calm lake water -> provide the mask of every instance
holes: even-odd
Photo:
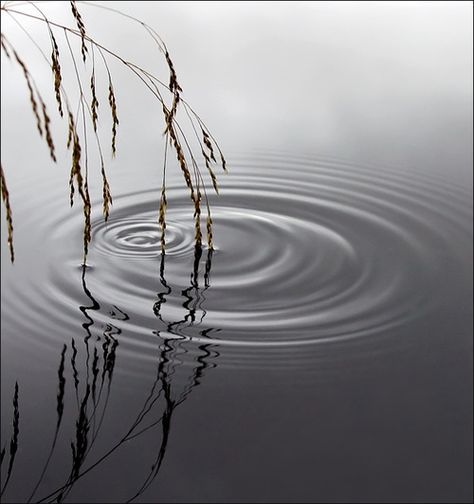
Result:
[[[217,502],[472,502],[472,7],[471,3],[229,2],[107,2],[155,27],[167,42],[186,97],[202,115],[227,155],[229,174],[218,173],[221,193],[210,197],[214,223],[215,251],[194,249],[192,210],[178,167],[169,164],[168,253],[162,257],[157,219],[163,150],[161,109],[125,71],[113,65],[120,121],[117,158],[107,163],[114,202],[108,224],[101,217],[100,178],[91,167],[93,235],[86,269],[82,267],[82,212],[79,204],[69,208],[69,157],[59,149],[57,165],[52,165],[37,134],[20,74],[12,63],[2,60],[2,162],[10,189],[15,229],[15,264],[10,265],[2,213],[2,314],[1,393],[4,502]],[[99,40],[149,67],[159,54],[129,21],[81,4],[84,21]],[[36,58],[36,53],[4,14],[1,25],[26,57]],[[51,85],[47,66],[37,58],[31,64],[44,88]],[[70,19],[60,3],[50,3],[50,15]],[[11,469],[11,439],[15,440],[14,423],[18,423],[18,446]],[[25,21],[27,30],[37,38],[43,33],[34,21]],[[104,119],[103,144],[110,142],[108,119]],[[108,93],[106,88],[99,97],[105,115]],[[157,74],[167,69],[159,58]],[[53,134],[65,134],[55,123]]]

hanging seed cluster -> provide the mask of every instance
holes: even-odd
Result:
[[[71,207],[77,194],[82,204],[84,224],[83,229],[83,254],[86,261],[92,235],[91,212],[92,208],[88,184],[88,161],[87,122],[91,127],[98,147],[102,180],[102,210],[105,221],[109,217],[112,197],[99,137],[100,124],[98,95],[101,84],[96,78],[96,52],[102,58],[108,77],[108,101],[112,122],[110,142],[112,157],[116,155],[119,120],[117,110],[117,99],[108,60],[115,59],[124,65],[143,82],[161,104],[165,125],[165,160],[163,170],[163,180],[159,202],[158,223],[161,230],[161,248],[164,253],[166,245],[166,212],[168,204],[166,190],[167,146],[173,149],[193,206],[194,236],[196,246],[201,247],[203,238],[201,227],[202,205],[205,204],[207,244],[211,251],[213,246],[213,221],[203,176],[187,138],[177,118],[179,110],[184,109],[195,132],[200,152],[214,191],[219,192],[218,180],[213,167],[219,163],[226,172],[226,162],[220,148],[201,119],[181,97],[182,89],[179,83],[175,67],[168,50],[156,31],[141,21],[127,15],[142,25],[163,53],[169,70],[169,81],[167,85],[149,72],[138,66],[125,60],[113,51],[100,44],[90,36],[75,1],[70,1],[70,8],[76,25],[75,29],[51,21],[36,4],[38,16],[27,14],[46,24],[51,44],[50,58],[42,53],[51,68],[53,80],[53,90],[59,116],[67,120],[67,135],[66,146],[72,155],[69,178],[69,198]],[[56,162],[56,151],[51,130],[51,117],[26,63],[2,32],[1,37],[1,49],[10,60],[19,66],[25,80],[31,107],[38,132],[45,142],[52,160]],[[76,70],[76,83],[80,96],[76,114],[65,88],[65,81],[61,65],[61,41],[55,31],[62,32],[70,49],[70,54]],[[11,260],[14,261],[12,212],[3,168],[1,174],[1,192],[5,209]],[[83,86],[72,48],[69,44],[68,35],[77,37],[80,42],[80,52],[85,71],[91,67],[89,85]],[[0,9],[19,18],[23,13],[6,2]],[[168,104],[164,96],[167,92],[171,99]],[[216,159],[218,154],[220,158],[220,164]]]

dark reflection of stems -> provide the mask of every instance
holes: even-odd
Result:
[[[0,496],[2,496],[7,486],[11,476],[15,460],[18,447],[19,429],[19,389],[18,384],[16,381],[13,402],[13,432],[12,437],[10,441],[9,460],[7,475],[6,479],[1,489]],[[2,463],[4,458],[5,452],[5,447],[2,450]]]
[[[71,480],[76,479],[80,468],[84,460],[87,451],[88,445],[89,421],[87,413],[87,407],[90,391],[90,386],[87,384],[86,392],[82,401],[79,414],[79,417],[76,423],[76,443],[71,443],[71,447],[73,455],[73,465],[71,473]]]
[[[66,380],[64,377],[64,367],[65,355],[67,347],[65,344],[61,353],[61,358],[58,373],[58,380],[59,382],[57,398],[57,419],[55,431],[50,451],[38,481],[31,494],[27,502],[31,502],[39,486],[43,480],[53,454],[56,444],[60,427],[64,409],[64,397]]]
[[[160,283],[162,284],[165,289],[165,291],[157,294],[158,300],[154,303],[153,307],[153,311],[155,315],[160,321],[164,323],[164,321],[161,316],[161,308],[164,303],[166,303],[166,296],[172,293],[172,289],[167,283],[164,276],[165,258],[165,254],[161,254],[160,266],[159,275],[160,279]]]
[[[100,310],[100,306],[96,299],[92,295],[90,291],[87,286],[86,279],[86,274],[87,266],[83,264],[81,278],[83,290],[87,297],[91,300],[92,304],[91,306],[80,306],[79,309],[83,314],[87,321],[82,324],[82,326],[85,330],[87,334],[87,339],[91,337],[90,327],[95,323],[92,318],[88,313],[89,310],[96,311]]]
[[[76,423],[76,430],[75,441],[71,443],[72,459],[72,466],[68,477],[65,484],[49,495],[41,499],[40,502],[47,500],[54,496],[56,502],[60,502],[64,501],[71,491],[75,483],[84,473],[81,473],[81,469],[89,453],[92,448],[100,430],[110,394],[110,388],[115,362],[115,352],[119,342],[106,336],[106,340],[103,345],[103,358],[101,387],[98,398],[92,401],[92,411],[88,413],[88,408],[92,394],[92,385],[87,382],[85,392],[81,400]],[[107,392],[99,425],[94,429],[93,420],[98,408],[102,388],[107,381]],[[97,376],[100,372],[95,357],[92,364],[93,370],[93,375]],[[94,354],[98,359],[98,354],[96,350]],[[78,391],[75,385],[76,395]]]
[[[84,293],[92,302],[91,306],[80,306],[79,308],[87,320],[82,326],[86,332],[84,342],[86,349],[86,389],[80,406],[76,423],[76,443],[71,443],[72,457],[72,466],[70,474],[64,488],[59,492],[58,501],[64,500],[71,491],[79,476],[81,468],[94,444],[101,429],[109,401],[113,371],[115,363],[118,341],[114,336],[120,334],[121,330],[111,324],[107,324],[103,332],[102,355],[102,370],[101,374],[98,364],[100,356],[96,345],[94,349],[92,363],[92,385],[90,381],[89,362],[90,361],[89,340],[92,336],[90,329],[94,323],[93,318],[89,315],[88,310],[99,311],[101,307],[88,288],[86,281],[86,267],[83,266],[81,279]],[[98,423],[95,422],[103,391],[106,385],[106,395]],[[115,310],[121,315],[120,321],[128,319],[127,314],[114,305]],[[92,396],[92,412],[88,413],[89,400]],[[97,382],[100,373],[100,383],[99,390],[97,393]],[[76,397],[78,397],[77,383],[75,380]],[[111,311],[111,315],[116,316],[115,311]]]
[[[103,332],[104,342],[102,345],[102,359],[103,363],[99,391],[97,395],[97,382],[100,371],[98,366],[99,356],[97,346],[94,347],[92,366],[92,384],[90,384],[89,361],[90,357],[89,348],[89,340],[92,336],[90,328],[95,324],[93,318],[89,315],[88,311],[98,311],[102,308],[87,286],[86,279],[86,273],[87,267],[83,265],[81,279],[84,293],[91,301],[92,305],[79,307],[87,321],[82,324],[86,334],[84,341],[87,356],[86,365],[86,379],[87,387],[91,387],[93,407],[91,418],[93,422],[91,447],[92,446],[102,424],[110,393],[110,387],[118,342],[115,336],[120,334],[121,330],[111,324],[107,324]],[[97,410],[102,394],[106,379],[108,384],[105,403],[98,426],[96,428],[96,416]],[[128,315],[113,304],[114,309],[122,316],[118,320],[128,320]],[[116,312],[112,310],[109,314],[116,319]]]
[[[100,311],[100,306],[96,299],[92,295],[86,284],[86,274],[87,266],[84,264],[82,267],[81,277],[82,285],[83,290],[86,296],[91,300],[92,304],[89,306],[79,306],[79,309],[83,314],[86,319],[82,326],[86,332],[86,337],[84,338],[84,342],[86,349],[87,358],[86,365],[86,380],[89,384],[89,363],[90,355],[89,344],[89,340],[92,336],[91,332],[91,328],[94,324],[94,320],[88,313],[89,310],[94,311]]]
[[[159,419],[140,431],[140,434],[157,424],[161,422],[162,432],[161,442],[150,471],[139,489],[127,502],[131,502],[141,495],[153,482],[159,473],[167,448],[170,433],[172,416],[177,406],[183,403],[192,390],[201,383],[202,377],[206,368],[216,366],[208,362],[212,354],[208,349],[211,344],[204,344],[197,347],[203,352],[197,359],[198,364],[194,367],[190,382],[176,399],[172,399],[170,377],[174,371],[167,371],[164,365],[166,359],[162,359],[159,371],[165,403],[165,410]],[[201,290],[199,286],[199,267],[202,254],[202,248],[196,245],[194,255],[193,268],[190,280],[190,287],[181,291],[184,298],[182,305],[185,310],[185,314],[182,320],[166,323],[161,315],[161,305],[166,302],[166,296],[170,295],[172,290],[168,285],[164,277],[165,254],[161,255],[160,272],[160,281],[166,291],[158,294],[158,300],[154,306],[154,313],[165,326],[168,332],[183,339],[181,332],[184,328],[182,326],[187,323],[187,328],[195,325],[197,308],[202,308],[203,293],[210,285],[210,274],[212,262],[212,250],[208,250],[205,272],[205,287]],[[165,348],[171,348],[176,341],[176,346],[180,344],[180,339],[173,341],[165,340]],[[200,331],[200,336],[207,336],[213,329],[209,328]],[[203,320],[206,313],[203,309],[203,315],[199,323]],[[160,331],[155,332],[160,336]],[[215,351],[215,356],[220,355]]]
[[[213,250],[209,248],[206,261],[204,277],[205,285],[205,289],[207,289],[210,285],[210,275],[212,263]]]
[[[199,267],[200,261],[202,254],[202,249],[200,246],[196,246],[195,248],[193,266],[193,271],[191,277],[191,285],[197,289],[199,287],[198,283]]]
[[[135,494],[125,502],[133,501],[145,492],[156,478],[163,464],[170,437],[172,419],[176,409],[202,381],[206,370],[217,366],[213,360],[219,356],[211,343],[204,343],[198,346],[198,353],[190,377],[182,390],[176,393],[172,379],[182,362],[181,357],[191,350],[183,344],[191,338],[184,332],[192,327],[198,328],[207,314],[204,309],[205,293],[210,287],[210,275],[212,263],[212,251],[208,251],[205,264],[203,288],[199,284],[199,271],[202,255],[202,248],[196,246],[189,287],[178,292],[183,299],[181,305],[185,312],[181,320],[167,320],[162,314],[162,307],[174,291],[165,278],[165,255],[161,256],[159,278],[162,287],[153,306],[153,311],[161,327],[154,332],[161,338],[155,378],[143,403],[134,420],[117,442],[95,460],[88,463],[89,455],[101,429],[109,400],[118,344],[117,336],[121,334],[121,329],[108,322],[97,341],[103,341],[100,348],[96,343],[90,353],[89,343],[92,339],[91,329],[95,322],[91,313],[102,308],[87,287],[85,269],[81,278],[84,292],[91,301],[91,305],[78,307],[86,319],[82,326],[86,333],[84,338],[86,373],[83,380],[78,379],[79,350],[73,338],[71,345],[71,360],[72,382],[77,404],[77,416],[75,422],[75,439],[71,442],[72,466],[64,483],[39,501],[62,502],[67,498],[77,481],[104,462],[121,447],[154,428],[159,428],[162,433],[150,468]],[[59,379],[56,428],[49,456],[28,502],[31,501],[44,478],[56,444],[64,407],[63,403],[65,387],[64,369],[66,344],[62,351],[58,375]],[[128,320],[128,315],[114,305],[110,315],[117,320]],[[200,338],[207,338],[211,332],[218,332],[217,328],[198,329]],[[162,332],[172,334],[174,338],[163,337]],[[202,312],[201,318],[196,317],[198,310]]]
[[[165,410],[161,417],[162,432],[162,436],[160,445],[156,459],[153,464],[150,472],[141,486],[134,496],[126,502],[130,502],[140,495],[146,490],[158,473],[165,455],[171,426],[171,418],[174,410],[175,404],[171,397],[171,386],[168,379],[164,364],[166,361],[166,357],[165,353],[170,350],[171,346],[165,346],[163,358],[160,360],[160,364],[158,368],[158,376],[162,384],[161,390],[165,401]],[[143,429],[140,433],[144,433]]]
[[[158,366],[157,376],[154,382],[142,408],[138,414],[136,419],[123,437],[103,455],[97,460],[85,469],[80,470],[85,458],[85,457],[80,460],[76,457],[73,461],[73,469],[65,484],[58,488],[41,499],[39,502],[43,502],[52,499],[57,502],[61,502],[66,498],[75,482],[102,463],[120,447],[126,442],[135,437],[134,432],[137,428],[150,412],[153,406],[161,396],[164,388],[158,388],[161,379],[163,367],[168,361],[167,354],[173,348],[166,344],[162,351]],[[76,437],[76,441],[78,438],[83,447],[86,441],[84,437],[87,433],[84,427],[87,422],[78,420],[76,424],[77,427],[76,432],[80,435]]]
[[[102,345],[102,373],[99,365],[100,357],[97,345],[94,346],[91,367],[90,362],[89,341],[92,337],[90,329],[95,321],[88,315],[88,310],[100,311],[100,305],[92,295],[86,284],[85,267],[82,272],[82,286],[85,294],[92,302],[91,306],[80,306],[79,308],[87,320],[82,326],[86,332],[84,343],[86,350],[85,368],[86,366],[85,391],[81,398],[78,362],[79,351],[73,338],[71,343],[72,355],[70,362],[72,371],[74,388],[78,410],[75,441],[71,442],[72,460],[72,466],[65,485],[58,491],[55,500],[59,502],[64,500],[70,492],[99,432],[107,406],[115,361],[116,349],[119,341],[113,336],[121,333],[120,329],[108,323],[103,333],[104,341]],[[43,480],[54,450],[56,443],[64,407],[63,401],[65,388],[64,363],[66,348],[65,344],[61,357],[61,362],[58,372],[59,382],[58,403],[57,407],[58,417],[55,434],[48,458],[39,479],[28,501],[31,501],[39,486]],[[102,391],[107,383],[107,391],[101,416],[97,427],[95,420],[97,410],[101,401]],[[129,318],[124,312],[114,305],[110,315],[123,321]],[[89,404],[92,400],[92,412],[89,411]],[[116,317],[116,312],[120,313],[120,317]]]
[[[75,391],[76,395],[76,400],[79,407],[79,395],[78,388],[79,384],[78,373],[76,366],[77,348],[75,345],[75,342],[73,338],[71,342],[72,349],[71,366],[72,366],[74,382]]]

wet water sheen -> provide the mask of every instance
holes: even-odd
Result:
[[[247,498],[269,499],[280,485],[262,493],[275,470],[285,470],[298,488],[282,495],[314,501],[337,493],[331,483],[313,485],[307,479],[316,468],[328,477],[334,470],[325,466],[324,437],[314,430],[318,424],[335,443],[355,428],[347,447],[329,458],[340,462],[343,475],[354,466],[345,452],[356,450],[360,438],[374,431],[366,464],[369,471],[399,455],[392,442],[413,443],[413,434],[386,436],[382,431],[412,415],[440,414],[446,407],[459,408],[459,403],[428,401],[421,383],[428,379],[430,393],[447,385],[432,376],[432,355],[448,344],[447,359],[458,361],[469,343],[465,329],[452,335],[438,329],[455,318],[459,327],[467,328],[471,244],[471,197],[469,189],[446,177],[429,175],[417,170],[353,164],[338,160],[273,153],[255,153],[231,158],[232,172],[221,180],[222,195],[212,202],[216,250],[195,249],[189,198],[179,179],[170,180],[166,256],[162,256],[156,219],[158,186],[129,192],[126,173],[116,174],[121,187],[116,191],[112,216],[107,224],[100,218],[100,200],[94,204],[93,239],[86,269],[80,266],[81,210],[70,212],[60,197],[43,198],[42,211],[30,215],[29,204],[17,210],[18,219],[27,227],[28,246],[19,236],[17,265],[4,269],[2,310],[4,346],[16,353],[21,348],[23,364],[42,376],[43,385],[26,382],[25,400],[19,392],[21,418],[30,428],[22,426],[16,470],[9,488],[11,499],[25,499],[26,492],[19,483],[26,473],[29,493],[39,484],[32,501],[42,498],[124,500],[189,500]],[[192,469],[208,478],[225,478],[234,472],[244,478],[252,465],[235,445],[225,468],[213,466],[227,452],[202,424],[194,434],[193,422],[203,423],[203,412],[218,419],[210,430],[221,429],[229,443],[272,443],[255,456],[263,465],[259,484],[226,482],[216,491],[211,483],[199,493],[193,480],[180,496],[174,493],[178,466],[166,465],[166,460],[195,452],[205,437],[204,467]],[[170,440],[173,412],[208,386],[203,398],[183,415],[189,417]],[[434,470],[429,464],[416,473],[421,496],[442,490],[429,480]],[[347,491],[369,499],[385,495],[387,480],[382,489],[359,482]],[[297,457],[295,472],[280,462],[280,469],[272,469],[268,457],[282,441],[282,461]],[[463,455],[437,463],[454,470],[450,480],[463,482]],[[247,438],[228,401],[234,401],[252,430]],[[270,413],[269,425],[276,425],[276,438],[266,438],[258,426]],[[387,407],[394,419],[381,418],[369,429],[354,426],[353,422],[373,421]],[[298,434],[285,446],[285,432],[300,428],[305,433],[303,449]],[[415,430],[423,428],[423,444],[435,433],[423,420]],[[47,399],[34,410],[34,394],[41,392]],[[388,372],[387,392],[374,386]],[[406,364],[416,358],[418,372],[412,377]],[[413,382],[414,391],[400,395],[407,379]],[[352,403],[361,393],[362,411],[354,412]],[[350,428],[343,420],[347,400],[350,407]],[[417,494],[409,480],[399,491]],[[54,456],[40,479],[51,445]],[[466,437],[461,432],[448,441],[455,445]],[[4,419],[11,425],[12,407],[4,410]],[[10,386],[16,370],[7,366]],[[181,447],[176,455],[166,455],[175,445]],[[307,411],[289,417],[296,407]],[[414,470],[409,463],[396,471]],[[37,254],[44,244],[49,254]],[[405,401],[420,401],[407,409]],[[169,475],[158,477],[163,466]]]
[[[330,160],[271,155],[257,155],[233,160],[232,174],[222,181],[222,196],[212,205],[216,240],[215,251],[204,250],[196,256],[189,198],[179,179],[170,185],[166,257],[161,258],[159,229],[156,222],[157,188],[129,193],[122,190],[115,198],[114,210],[108,223],[98,216],[93,222],[93,239],[85,279],[99,304],[119,305],[129,316],[119,327],[129,335],[120,342],[139,359],[146,359],[158,332],[161,338],[179,338],[197,343],[216,343],[221,347],[239,347],[234,361],[232,348],[226,350],[234,364],[246,367],[255,348],[282,349],[292,362],[315,351],[314,346],[355,339],[371,344],[388,329],[407,325],[436,311],[444,301],[447,286],[456,284],[469,267],[470,215],[470,191],[447,180],[407,170],[355,165]],[[62,246],[53,249],[41,297],[16,281],[4,302],[5,322],[32,328],[45,323],[45,339],[58,339],[57,325],[73,331],[76,324],[75,307],[81,304],[83,293],[78,279],[79,251],[74,249],[80,229],[79,214],[74,227],[61,199],[50,199],[41,213],[30,217],[30,224]],[[45,321],[39,306],[28,320],[18,320],[21,315],[14,307],[24,303],[32,309],[38,303],[55,307]],[[110,322],[110,309],[96,309],[92,330]],[[188,317],[191,309],[193,320],[167,328],[166,323]],[[101,201],[95,202],[98,215]],[[37,273],[30,281],[37,283]]]

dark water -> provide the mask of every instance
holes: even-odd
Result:
[[[34,129],[27,99],[8,63],[2,61],[2,127],[2,163],[7,175],[15,221],[15,265],[9,263],[2,209],[1,441],[3,502],[280,502],[472,502],[472,13],[470,4],[432,2],[380,3],[316,2],[178,2],[116,2],[118,7],[149,21],[169,44],[186,96],[202,114],[227,153],[230,174],[220,176],[221,196],[211,196],[216,250],[194,249],[192,211],[178,168],[170,166],[167,255],[161,256],[157,218],[162,163],[161,112],[130,79],[113,66],[120,119],[117,159],[108,165],[114,203],[108,224],[101,221],[100,180],[92,167],[93,235],[87,268],[82,268],[82,211],[78,205],[70,210],[68,190],[69,158],[58,149],[58,165],[51,165]],[[156,56],[126,24],[121,25],[81,6],[87,27],[111,38],[108,44],[148,63]],[[17,37],[22,54],[28,54],[27,41]],[[61,3],[49,3],[53,13],[60,15]],[[48,73],[38,85],[51,86]],[[2,30],[13,29],[2,16]]]
[[[471,299],[471,191],[445,176],[323,159],[270,153],[231,158],[232,174],[222,180],[222,196],[214,203],[216,251],[195,250],[188,198],[178,178],[170,190],[168,254],[161,257],[156,219],[156,187],[128,193],[125,174],[116,175],[122,186],[109,224],[96,217],[88,269],[80,268],[81,211],[70,214],[58,196],[44,200],[42,211],[32,214],[27,203],[16,212],[27,228],[27,243],[19,239],[17,265],[4,267],[2,279],[3,443],[9,443],[12,430],[14,382],[19,381],[19,445],[4,501],[25,503],[40,480],[32,501],[58,497],[71,502],[110,502],[132,500],[139,502],[280,501],[469,501],[471,457],[470,399]],[[52,457],[41,478],[50,450]]]

